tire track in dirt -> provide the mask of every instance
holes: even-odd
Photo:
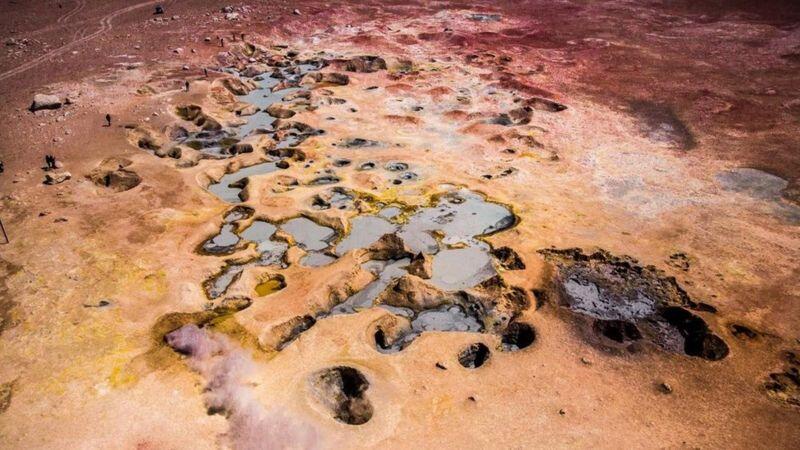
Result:
[[[86,0],[78,0],[75,7],[71,10],[58,18],[56,22],[60,24],[65,23],[79,12],[84,8],[86,4]]]
[[[72,41],[46,53],[13,69],[0,73],[0,81],[24,72],[52,58],[63,54],[79,44],[88,41],[113,29],[112,20],[121,15],[140,8],[158,3],[161,0],[151,0],[119,9],[101,18],[99,23],[101,27],[94,32]]]

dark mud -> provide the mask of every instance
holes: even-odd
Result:
[[[315,399],[328,410],[336,420],[349,425],[360,425],[369,421],[373,415],[373,407],[366,395],[369,385],[367,378],[357,369],[346,366],[338,366],[321,370],[312,374],[308,381],[311,392]]]
[[[768,380],[765,382],[764,387],[769,397],[777,401],[796,407],[800,407],[800,358],[797,352],[790,351],[786,351],[783,356],[784,362],[783,370],[769,374]]]
[[[630,103],[630,111],[639,121],[642,133],[651,140],[684,151],[693,149],[696,145],[696,141],[692,132],[669,105],[655,103],[647,101],[635,101]]]
[[[616,257],[602,250],[586,255],[581,249],[547,249],[539,252],[556,267],[552,280],[552,289],[563,308],[571,312],[578,320],[588,337],[604,347],[634,350],[639,347],[631,344],[649,343],[666,351],[680,353],[713,361],[725,358],[729,352],[727,344],[711,330],[703,319],[691,311],[711,311],[713,307],[693,301],[674,279],[652,266],[642,266],[634,259],[626,256]]]
[[[489,359],[491,355],[491,352],[485,344],[481,343],[475,343],[462,350],[458,356],[459,363],[465,368],[474,369],[483,366]]]

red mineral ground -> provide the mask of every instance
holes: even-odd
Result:
[[[0,447],[12,449],[535,448],[800,448],[800,3],[793,1],[400,1],[4,0],[0,21]]]

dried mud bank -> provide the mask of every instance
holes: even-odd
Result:
[[[67,199],[62,213],[85,234],[61,236],[51,252],[77,265],[65,290],[78,306],[52,319],[72,327],[75,342],[91,342],[103,356],[84,356],[56,377],[103,377],[91,386],[82,413],[106,427],[115,425],[99,412],[130,401],[175,414],[174,426],[152,425],[154,432],[118,430],[127,445],[181,447],[183,434],[209,447],[252,448],[402,447],[407,445],[475,447],[652,445],[743,446],[757,433],[774,433],[782,446],[798,441],[798,376],[795,291],[798,206],[787,199],[788,181],[757,169],[692,158],[708,141],[671,107],[638,100],[619,112],[575,93],[563,93],[550,77],[568,76],[555,49],[535,61],[513,49],[445,51],[467,31],[511,37],[527,31],[513,19],[492,12],[450,11],[400,25],[417,33],[343,31],[349,38],[294,39],[293,46],[276,45],[253,32],[216,54],[210,76],[193,79],[190,91],[141,89],[133,104],[160,104],[160,115],[128,121],[120,129],[131,152],[90,161],[78,177],[55,186]],[[21,339],[21,328],[36,329],[37,350],[48,349],[46,335],[18,313],[31,303],[13,297],[40,283],[46,262],[24,269],[0,258],[0,333]],[[10,367],[0,371],[0,419],[23,427],[34,395],[61,385],[31,387],[30,377],[9,377]],[[86,209],[119,210],[123,221],[79,214]],[[76,443],[103,431],[76,431]],[[100,250],[60,247],[71,240]],[[684,411],[693,411],[695,420],[687,425]],[[15,443],[31,439],[13,431]]]

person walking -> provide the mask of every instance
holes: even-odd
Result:
[[[107,123],[106,126],[109,127],[111,126],[111,120],[112,122],[111,116],[110,114],[106,114],[105,118]]]
[[[185,91],[188,92],[189,92],[190,87],[190,83],[187,79],[185,82]]]

